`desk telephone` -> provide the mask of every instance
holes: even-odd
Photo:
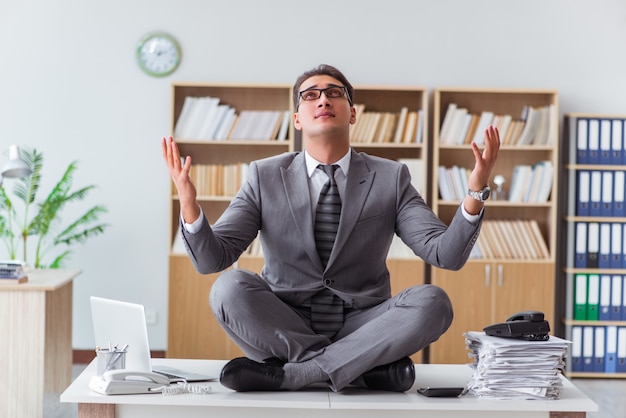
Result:
[[[544,313],[537,311],[523,311],[509,317],[506,322],[494,324],[486,327],[483,330],[487,335],[501,337],[522,339],[530,341],[547,341],[549,338],[550,327],[548,321],[544,319]]]
[[[108,395],[125,394],[158,393],[162,391],[163,387],[170,384],[170,379],[163,375],[157,373],[149,372],[131,371],[130,370],[113,370],[104,372],[102,376],[94,376],[91,380],[89,385],[90,389],[102,394]]]

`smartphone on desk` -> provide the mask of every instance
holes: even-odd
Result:
[[[465,387],[423,387],[417,389],[417,392],[422,395],[429,397],[458,397],[465,394],[467,390]]]
[[[89,385],[90,389],[96,392],[107,395],[130,394],[159,393],[163,387],[170,384],[170,379],[163,375],[156,373],[139,371],[135,371],[122,369],[123,370],[113,370],[105,372],[102,376],[94,376],[91,380]]]

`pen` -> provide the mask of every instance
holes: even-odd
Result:
[[[110,370],[124,353],[128,347],[128,344],[125,344],[119,352],[116,348],[116,355],[112,357],[112,358],[107,364],[107,370]]]

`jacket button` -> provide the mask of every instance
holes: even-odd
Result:
[[[324,279],[324,283],[326,286],[330,286],[331,285],[333,281],[332,280],[327,278],[328,279]]]

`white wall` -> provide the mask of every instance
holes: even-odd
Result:
[[[430,88],[446,86],[553,88],[560,92],[560,112],[626,113],[626,3],[622,0],[537,0],[515,1],[485,0],[385,0],[320,0],[313,2],[286,0],[147,0],[95,2],[80,0],[0,0],[0,150],[13,143],[43,151],[45,158],[42,198],[72,159],[80,161],[75,186],[98,185],[88,202],[107,205],[110,231],[76,250],[69,266],[83,270],[74,285],[74,348],[93,348],[88,299],[91,294],[137,302],[158,311],[159,323],[149,329],[153,349],[166,349],[167,332],[168,176],[160,158],[160,138],[170,130],[170,82],[175,81],[292,82],[300,73],[322,62],[340,67],[354,84],[412,84]],[[148,31],[165,30],[180,40],[184,59],[178,71],[165,79],[147,77],[137,67],[134,55],[137,41]],[[67,219],[80,211],[68,207]],[[0,153],[0,164],[7,156]],[[0,258],[7,257],[0,248]]]

